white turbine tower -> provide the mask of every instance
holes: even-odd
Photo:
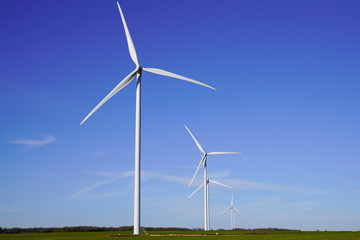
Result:
[[[140,235],[140,154],[141,120],[141,77],[143,71],[166,76],[179,79],[204,86],[212,89],[217,90],[216,89],[208,85],[192,79],[159,69],[153,68],[142,68],[139,63],[134,45],[131,38],[124,16],[120,7],[119,3],[117,1],[118,8],[120,13],[126,36],[127,40],[128,47],[131,58],[136,66],[135,70],[128,75],[106,96],[85,118],[80,124],[84,123],[92,114],[108,100],[114,95],[127,85],[133,80],[135,76],[137,77],[136,90],[136,104],[135,137],[135,169],[134,174],[135,178],[134,189],[134,235]]]
[[[233,196],[232,194],[231,204],[229,208],[228,208],[222,212],[221,213],[221,214],[225,214],[228,211],[230,211],[231,221],[231,229],[235,229],[236,228],[235,225],[235,213],[237,212],[241,214],[241,212],[233,206]]]
[[[202,187],[203,184],[204,188],[204,230],[206,231],[210,230],[210,226],[209,207],[209,196],[208,192],[209,188],[209,181],[215,182],[213,181],[208,179],[207,174],[207,156],[210,155],[231,154],[241,154],[238,152],[212,152],[206,153],[203,149],[199,143],[187,127],[185,125],[185,127],[195,142],[198,148],[203,154],[203,156],[197,168],[195,173],[192,178],[189,184],[189,188],[190,187],[194,180],[194,179],[202,165],[203,166],[204,172],[204,181],[203,183],[195,192]],[[217,181],[216,183],[219,184]]]

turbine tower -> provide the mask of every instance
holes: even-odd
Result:
[[[208,85],[192,79],[182,76],[163,70],[155,68],[143,68],[139,63],[134,45],[129,32],[123,13],[118,1],[117,5],[120,13],[126,36],[129,51],[131,58],[136,65],[135,70],[128,75],[105,97],[85,118],[80,124],[80,125],[84,123],[91,115],[109,99],[123,88],[129,84],[135,77],[135,75],[137,79],[136,84],[136,105],[135,128],[135,169],[134,174],[135,178],[134,187],[134,235],[140,235],[140,165],[141,121],[141,79],[143,71],[179,79],[207,87],[216,90],[216,89]]]
[[[209,181],[213,181],[208,179],[207,174],[207,156],[210,155],[231,154],[241,154],[238,152],[212,152],[206,153],[188,128],[184,125],[187,130],[192,137],[196,144],[198,148],[203,154],[203,156],[189,184],[189,188],[190,187],[194,180],[201,166],[203,166],[204,172],[204,182],[195,192],[202,187],[203,184],[204,188],[204,230],[206,231],[210,230],[209,206],[209,193],[208,195],[209,187]],[[216,183],[219,184],[217,181]]]
[[[228,211],[230,211],[231,221],[231,228],[232,230],[236,228],[235,225],[235,213],[237,212],[241,214],[241,212],[233,206],[233,196],[232,194],[231,204],[229,208],[228,208],[222,212],[221,213],[221,214],[225,214]]]

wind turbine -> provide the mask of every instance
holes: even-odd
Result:
[[[207,218],[207,221],[205,220],[208,224],[209,225],[210,221],[210,217],[209,196],[209,183],[212,183],[217,184],[228,188],[232,188],[230,186],[223,184],[214,180],[207,179],[206,184],[207,189],[206,196],[206,203],[207,209],[205,209]],[[192,194],[188,196],[188,199],[192,197],[198,190],[205,186],[203,182]],[[208,229],[206,230],[210,230],[210,226],[208,226]]]
[[[204,186],[204,230],[206,231],[210,230],[209,206],[209,197],[208,190],[209,180],[207,176],[207,156],[210,155],[231,154],[241,154],[238,152],[212,152],[206,153],[188,128],[184,125],[187,130],[192,137],[196,144],[198,148],[203,154],[203,156],[197,168],[195,173],[192,178],[189,184],[189,188],[190,187],[194,180],[194,179],[202,165],[203,166],[204,172],[204,181],[202,185]],[[201,188],[201,186],[196,190],[196,191]]]
[[[230,211],[231,221],[231,229],[235,229],[235,213],[237,212],[241,214],[241,212],[233,206],[233,196],[232,194],[231,205],[231,206],[222,212],[221,213],[221,214],[225,214],[228,211]]]
[[[137,80],[136,87],[136,105],[135,128],[135,169],[134,174],[135,178],[134,189],[134,235],[140,235],[140,150],[141,128],[141,79],[143,71],[175,78],[193,83],[207,87],[216,90],[216,89],[208,85],[192,79],[182,76],[163,70],[155,68],[143,68],[139,63],[134,45],[132,40],[122,11],[119,2],[116,2],[120,13],[126,36],[129,51],[131,58],[136,65],[135,69],[128,75],[106,96],[85,118],[80,124],[80,125],[84,123],[91,115],[109,99],[123,88],[129,84],[136,76]]]

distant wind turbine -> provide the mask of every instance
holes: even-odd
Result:
[[[209,183],[214,183],[228,188],[232,188],[230,186],[223,184],[214,180],[207,179],[206,184],[207,189],[206,192],[206,204],[207,208],[203,210],[206,211],[207,221],[205,220],[208,224],[209,225],[210,225],[210,213],[209,196]],[[192,194],[188,196],[188,199],[192,197],[198,190],[205,186],[203,182]],[[208,226],[208,229],[206,230],[210,230],[210,226]]]
[[[222,212],[221,213],[221,214],[225,214],[228,211],[230,211],[231,221],[231,229],[235,229],[236,228],[235,225],[235,213],[237,212],[241,214],[241,212],[233,206],[233,196],[232,194],[231,204],[229,208],[228,208]]]
[[[206,153],[188,128],[184,125],[187,130],[192,137],[196,144],[198,148],[203,154],[203,156],[197,168],[195,173],[192,178],[189,184],[189,188],[190,187],[194,180],[201,166],[203,166],[204,170],[204,181],[203,183],[194,193],[198,190],[203,186],[204,186],[204,230],[206,231],[210,230],[209,206],[209,196],[208,192],[209,188],[209,181],[215,182],[213,180],[209,180],[207,176],[207,164],[206,160],[208,155],[232,154],[242,154],[238,152],[212,152]],[[229,187],[225,185],[218,182],[215,183],[219,184],[227,187]]]
[[[118,2],[117,3],[118,7],[124,27],[127,40],[128,47],[131,58],[136,66],[135,70],[128,75],[106,96],[85,118],[80,124],[80,125],[84,123],[89,117],[109,99],[123,88],[129,84],[135,77],[137,77],[136,90],[136,104],[135,137],[135,169],[134,200],[134,235],[140,235],[140,150],[141,128],[141,77],[143,71],[166,76],[179,79],[200,85],[216,90],[216,89],[208,85],[192,79],[182,76],[163,70],[155,68],[145,68],[141,67],[139,63],[134,45],[132,40],[122,11]]]

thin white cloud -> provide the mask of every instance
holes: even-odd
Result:
[[[308,190],[307,193],[313,195],[320,195],[331,194],[335,193],[335,191],[327,190]]]
[[[11,207],[7,206],[9,207],[0,206],[0,212],[18,212],[22,210],[22,208],[17,206],[9,206]]]
[[[50,177],[57,176],[57,173],[49,172],[48,173],[44,172],[43,173],[39,172],[33,172],[35,173],[30,173],[33,175],[43,177]]]
[[[94,156],[105,156],[109,154],[106,152],[92,152],[91,155]]]
[[[271,203],[279,202],[283,199],[281,197],[273,196],[271,197],[266,198],[266,202]]]
[[[66,197],[69,199],[73,199],[77,198],[85,193],[86,193],[95,189],[107,183],[114,181],[115,180],[107,180],[105,181],[101,181],[97,182],[93,185],[88,187],[83,188],[79,190],[70,196]]]
[[[86,199],[102,199],[112,197],[120,194],[115,192],[100,194],[88,196],[84,196],[85,194],[90,192],[95,189],[105,184],[113,182],[118,179],[123,178],[131,177],[134,176],[134,172],[131,171],[122,173],[110,172],[102,171],[98,172],[94,171],[85,171],[86,174],[90,174],[108,178],[108,180],[100,181],[99,181],[92,185],[91,186],[82,188],[66,198],[69,199],[79,199],[77,198]]]
[[[88,196],[83,196],[95,189],[100,187],[105,184],[113,182],[118,179],[131,177],[135,176],[133,171],[123,172],[123,173],[104,171],[85,171],[86,174],[90,174],[100,176],[108,179],[109,180],[99,181],[92,185],[91,186],[82,188],[66,198],[70,200],[73,199],[96,199],[107,198],[117,195],[119,194],[115,192]],[[189,181],[189,177],[181,177],[169,175],[153,172],[146,172],[142,171],[141,174],[143,180],[158,179],[169,182],[173,182],[178,183],[183,185],[187,185]]]
[[[319,205],[317,202],[311,201],[301,201],[303,202],[294,203],[295,206],[297,206],[298,210],[303,211],[313,211],[315,207]]]
[[[266,184],[255,182],[243,179],[227,179],[225,180],[224,180],[228,185],[235,189],[246,190],[261,190],[284,191],[288,191],[293,189],[293,187],[285,186],[281,186]]]
[[[110,198],[121,194],[118,192],[108,192],[110,193],[95,194],[84,196],[79,196],[76,198],[81,198],[81,200],[92,200],[105,199]]]
[[[98,199],[103,199],[108,198],[119,195],[121,194],[117,192],[108,192],[110,193],[99,194],[92,197]]]
[[[189,181],[190,181],[190,177],[174,176],[156,172],[145,171],[141,171],[141,176],[143,181],[144,180],[158,179],[169,182],[173,182],[178,183],[184,185],[188,185]],[[99,171],[101,172],[93,171],[85,171],[85,173],[90,174],[96,175],[104,177],[113,179],[117,179],[129,177],[133,177],[135,172],[131,171],[121,173],[105,171]]]
[[[53,136],[48,134],[41,134],[43,137],[44,138],[39,140],[29,139],[19,139],[11,141],[8,142],[14,144],[19,144],[24,145],[28,147],[37,147],[46,145],[54,141],[55,141],[56,137]]]
[[[333,191],[329,191],[313,190],[305,188],[300,187],[288,186],[274,185],[255,182],[244,179],[230,179],[222,178],[220,181],[225,184],[230,186],[234,189],[241,190],[257,190],[274,191],[289,192],[301,194],[308,194],[313,195],[328,194],[333,193]],[[75,193],[67,198],[69,199],[73,199],[83,195],[103,185],[114,181],[118,179],[131,177],[135,176],[133,171],[123,172],[123,173],[107,171],[85,171],[85,173],[100,176],[108,179],[108,180],[96,182],[95,184],[89,187],[83,188],[79,190]],[[148,171],[141,171],[142,181],[148,181],[153,179],[157,179],[162,181],[176,183],[186,186],[188,186],[191,177],[178,176]],[[229,175],[229,171],[223,171],[215,174],[215,176],[220,177],[225,177]],[[201,184],[201,180],[197,179],[192,186],[197,186]],[[114,193],[108,193],[103,195],[105,197],[109,197],[114,195]],[[95,196],[90,198],[96,198]]]
[[[226,170],[221,170],[223,171],[216,171],[209,174],[208,173],[209,179],[210,179],[217,180],[215,179],[223,178],[227,177],[231,175],[230,171]]]
[[[85,173],[90,174],[101,176],[103,177],[117,179],[121,178],[130,177],[134,176],[134,172],[132,171],[125,172],[121,173],[105,171],[99,171],[101,172],[93,171],[85,171]]]
[[[154,172],[142,172],[142,176],[146,179],[157,178],[164,181],[171,182],[179,183],[180,184],[188,186],[186,185],[188,185],[190,181],[190,177],[176,176],[170,175]]]
[[[279,185],[274,185],[255,182],[243,179],[224,179],[223,182],[228,185],[235,189],[244,190],[259,190],[274,191],[278,191],[296,193],[300,194],[317,195],[322,195],[335,193],[334,191],[324,190],[314,190],[304,187],[293,186]]]

